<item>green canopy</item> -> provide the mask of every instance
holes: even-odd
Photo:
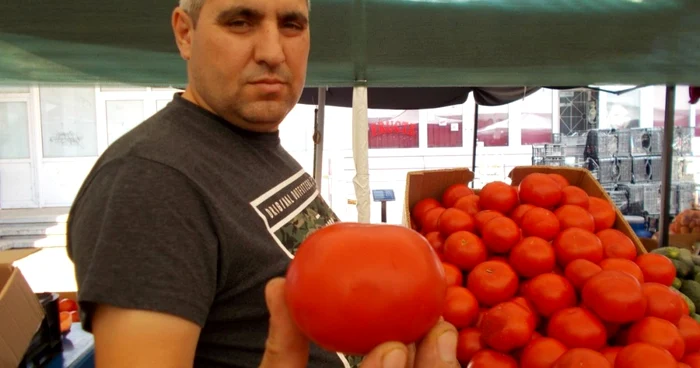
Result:
[[[700,0],[312,0],[312,49],[307,80],[307,86],[349,87],[365,80],[370,87],[521,86],[574,86],[594,84],[700,84]],[[133,0],[111,1],[79,0],[45,1],[4,1],[0,6],[0,84],[36,82],[45,83],[120,83],[156,86],[186,84],[184,62],[179,58],[170,27],[170,14],[177,0]]]

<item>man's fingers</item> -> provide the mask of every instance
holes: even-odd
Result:
[[[308,339],[302,334],[293,321],[286,305],[284,296],[285,280],[282,278],[277,278],[268,282],[265,291],[265,296],[268,309],[270,313],[270,326],[264,354],[260,368],[303,368],[307,366],[309,345]]]
[[[460,367],[456,357],[456,350],[458,333],[456,328],[448,322],[440,321],[425,337],[417,347],[415,366],[417,368],[447,368]]]
[[[367,355],[363,358],[361,368],[411,368],[408,366],[410,353],[408,348],[403,344],[396,342],[387,342],[375,348]]]

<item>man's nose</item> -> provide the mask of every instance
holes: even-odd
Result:
[[[283,40],[284,36],[280,30],[277,24],[265,24],[260,31],[255,50],[255,55],[254,55],[256,62],[266,64],[270,67],[273,68],[278,66],[284,62],[286,58],[283,47]]]

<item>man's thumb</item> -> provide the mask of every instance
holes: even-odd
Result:
[[[308,359],[309,343],[308,339],[304,336],[293,321],[285,302],[285,280],[282,278],[275,278],[266,284],[265,296],[268,309],[270,313],[270,326],[264,354],[260,368],[275,368],[279,367],[292,368],[302,368],[306,367]]]

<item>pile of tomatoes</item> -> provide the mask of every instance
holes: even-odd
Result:
[[[634,242],[615,228],[616,212],[608,200],[592,197],[559,174],[534,173],[525,177],[517,187],[501,182],[488,183],[477,195],[463,183],[448,187],[440,199],[424,198],[411,209],[413,227],[424,235],[442,260],[448,285],[443,317],[459,329],[458,358],[463,366],[474,368],[488,367],[553,368],[577,367],[618,368],[649,367],[700,367],[700,325],[689,314],[688,306],[682,297],[670,287],[676,274],[673,264],[663,256],[655,254],[638,254]]]

